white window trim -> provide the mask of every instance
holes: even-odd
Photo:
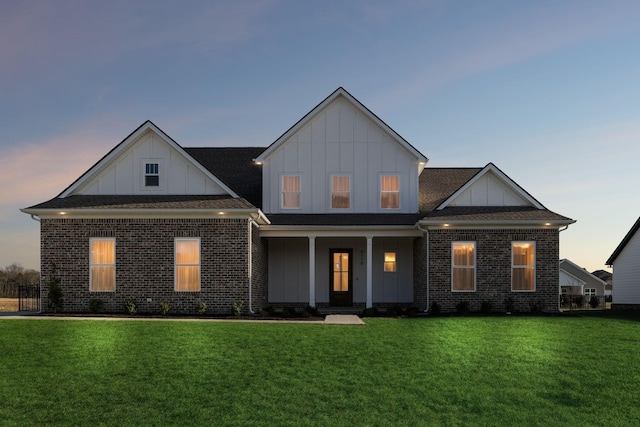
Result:
[[[89,291],[97,293],[112,292],[116,291],[116,238],[94,237],[96,238],[90,238],[89,245]],[[93,278],[92,267],[98,267],[100,266],[112,266],[114,271],[114,277],[113,290],[92,290]],[[114,261],[112,264],[93,264],[92,257],[93,241],[113,241]]]
[[[163,159],[159,158],[148,158],[144,159],[141,159],[141,185],[141,189],[147,191],[164,191],[164,178],[166,175],[166,173],[163,175],[164,168]],[[147,176],[146,171],[146,164],[158,164],[158,186],[146,186],[146,182],[145,177]]]
[[[380,173],[379,176],[379,209],[383,211],[393,211],[400,210],[402,205],[401,196],[402,180],[400,175],[395,173]],[[383,193],[382,186],[382,182],[384,177],[398,177],[398,192],[397,190],[398,198],[398,208],[382,208],[382,197]],[[386,191],[385,193],[392,194],[396,192],[390,192]]]
[[[537,255],[537,247],[535,241],[511,241],[511,255],[510,253],[511,260],[511,292],[515,292],[520,293],[522,292],[527,293],[535,292],[537,287],[536,273],[537,273],[536,263]],[[533,289],[529,290],[517,290],[513,288],[514,282],[514,276],[513,274],[514,268],[533,268]],[[534,258],[532,267],[521,265],[514,265],[513,261],[514,257],[514,253],[513,252],[515,244],[532,244],[534,253],[533,254],[533,258]]]
[[[175,237],[174,240],[174,292],[201,292],[202,288],[202,260],[201,241],[200,237]],[[199,289],[195,290],[191,290],[177,289],[177,266],[198,266],[200,270],[199,281]],[[198,241],[198,264],[177,264],[177,241]]]
[[[463,293],[476,292],[477,286],[477,245],[475,241],[452,241],[451,244],[451,292],[459,293]],[[455,244],[472,244],[474,252],[473,263],[474,261],[473,267],[465,266],[454,266],[454,248]],[[474,273],[473,284],[473,290],[458,290],[454,289],[453,276],[454,268],[469,269],[473,269]]]
[[[353,178],[352,174],[344,173],[334,173],[329,176],[329,198],[328,202],[330,211],[339,212],[346,212],[353,211]],[[335,208],[332,206],[333,192],[333,177],[349,177],[349,208]]]
[[[302,210],[302,186],[303,182],[302,175],[297,173],[293,174],[283,173],[280,178],[280,206],[282,210]],[[297,207],[284,207],[284,178],[287,177],[296,177],[296,175],[299,179],[300,187],[299,195],[300,201],[300,205]]]

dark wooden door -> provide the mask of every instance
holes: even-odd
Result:
[[[330,249],[330,306],[353,306],[352,276],[352,249]]]

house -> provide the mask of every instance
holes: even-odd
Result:
[[[590,273],[592,274],[605,282],[606,282],[605,292],[605,296],[610,297],[612,294],[612,280],[613,274],[605,270],[600,269],[592,272]]]
[[[606,265],[613,268],[613,285],[614,289],[612,301],[612,309],[624,309],[631,308],[636,309],[640,308],[640,233],[637,232],[640,228],[640,216],[606,262]]]
[[[580,295],[585,297],[585,302],[589,302],[592,296],[603,297],[606,295],[606,287],[607,283],[571,261],[567,259],[563,259],[559,261],[560,276],[560,289],[562,295],[570,295],[575,296]]]
[[[410,307],[425,311],[435,303],[444,311],[454,311],[460,302],[475,310],[488,301],[493,309],[558,311],[558,276],[559,232],[575,221],[550,211],[494,164],[473,168],[426,168],[429,159],[344,89],[337,89],[267,147],[221,148],[184,148],[151,122],[146,121],[54,199],[22,210],[40,221],[43,297],[47,295],[50,266],[55,263],[64,293],[64,311],[86,312],[92,299],[102,300],[106,311],[121,311],[127,301],[136,302],[139,311],[157,312],[159,302],[169,302],[175,312],[191,313],[202,300],[211,313],[228,313],[232,303],[243,301],[246,312],[255,313],[266,307],[315,307],[323,310]]]

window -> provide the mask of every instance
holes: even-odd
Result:
[[[384,255],[384,272],[396,272],[396,253],[394,252],[385,252]]]
[[[350,176],[332,176],[332,183],[331,208],[338,209],[350,209]]]
[[[535,242],[512,242],[512,291],[535,291]]]
[[[596,296],[596,289],[594,288],[585,288],[584,291],[585,296],[588,298],[593,297],[591,296]]]
[[[381,176],[381,194],[380,205],[382,209],[399,209],[399,176]]]
[[[282,176],[282,209],[300,209],[300,176]]]
[[[452,291],[475,291],[475,242],[452,242]]]
[[[115,239],[111,238],[92,238],[90,241],[90,291],[115,291]]]
[[[145,187],[159,187],[159,163],[145,163]]]
[[[175,291],[200,291],[200,242],[199,238],[177,238],[175,241]]]

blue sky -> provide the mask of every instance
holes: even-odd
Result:
[[[492,161],[549,209],[579,221],[561,233],[561,255],[591,270],[605,268],[604,263],[640,214],[640,50],[640,2],[634,0],[496,1],[282,1],[274,0],[220,1],[52,1],[6,0],[0,3],[0,267],[17,262],[28,268],[39,268],[39,224],[18,209],[53,198],[145,120],[150,119],[183,146],[267,146],[337,87],[344,87],[429,158],[431,167],[483,166]]]

